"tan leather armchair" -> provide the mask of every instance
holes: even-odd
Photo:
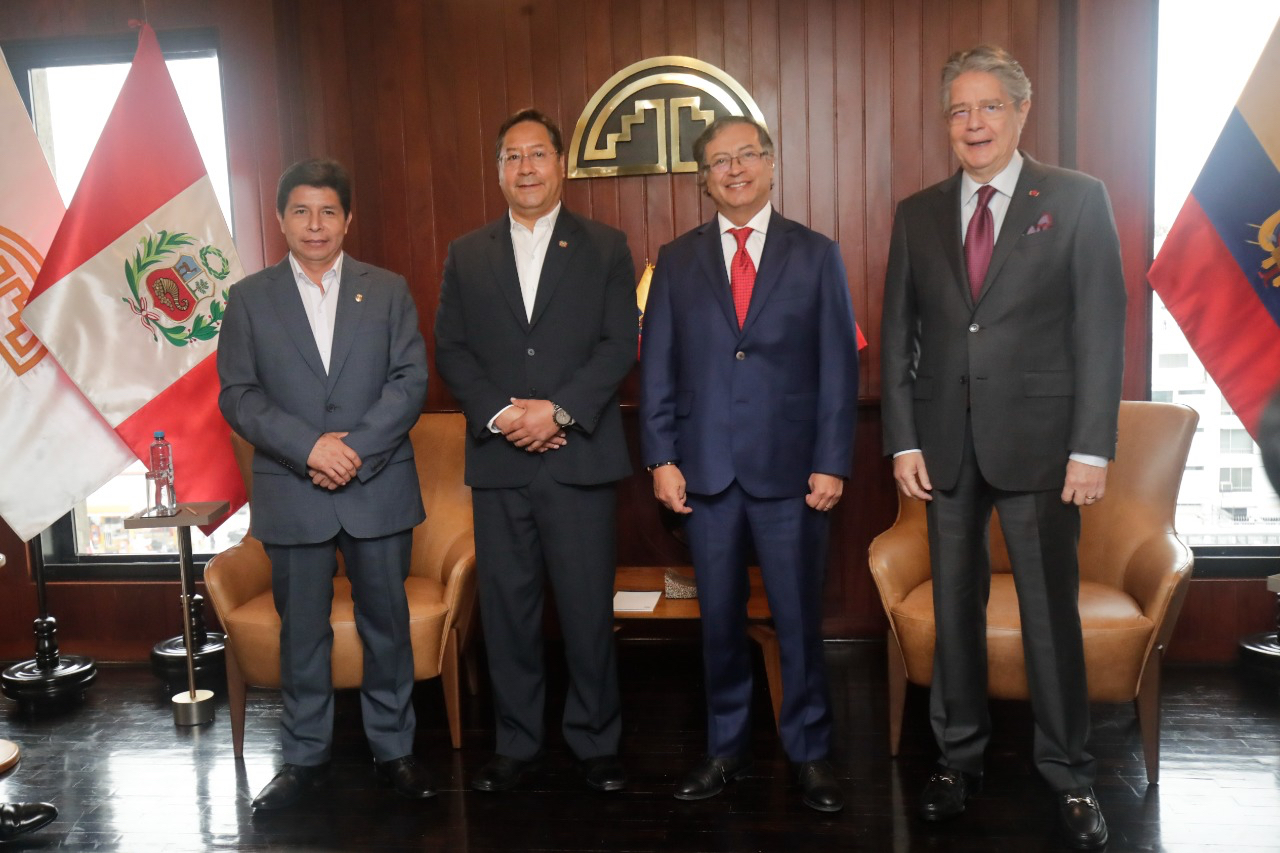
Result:
[[[461,413],[422,414],[411,432],[427,519],[414,530],[410,574],[407,583],[415,681],[441,677],[452,745],[461,748],[459,659],[470,638],[475,607],[475,555],[470,491],[463,481],[465,423]],[[236,545],[215,556],[206,566],[204,577],[209,596],[227,635],[226,669],[235,756],[243,754],[246,686],[279,688],[280,684],[279,653],[280,621],[273,602],[269,561],[260,542],[254,538],[251,531]],[[361,684],[363,651],[356,629],[350,583],[341,572],[334,578],[332,667],[334,688],[355,688]],[[252,504],[251,445],[233,433],[236,455]]]
[[[1117,453],[1108,473],[1106,498],[1099,504],[1082,508],[1082,531],[1078,549],[1081,579],[1079,599],[1090,701],[1134,702],[1140,726],[1149,784],[1159,781],[1160,671],[1162,659],[1187,590],[1194,562],[1190,549],[1178,539],[1173,524],[1176,499],[1198,416],[1189,408],[1170,404],[1126,401],[1120,405]],[[931,683],[935,637],[929,547],[924,503],[899,494],[899,515],[894,525],[871,542],[869,564],[890,624],[888,640],[890,753],[898,754],[907,681],[924,687]],[[1005,544],[994,515],[990,531],[992,580],[987,613],[989,695],[1004,699],[1029,698],[1016,595]]]

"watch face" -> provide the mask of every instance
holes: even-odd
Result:
[[[554,411],[553,418],[556,423],[561,426],[567,426],[572,419],[566,410],[557,407]]]

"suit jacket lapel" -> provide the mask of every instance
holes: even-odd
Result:
[[[562,206],[557,218],[545,255],[536,292],[532,315],[529,322],[530,327],[536,324],[544,312],[555,291],[563,278],[569,262],[582,243],[581,226],[576,217]]]
[[[490,263],[499,289],[522,329],[527,331],[530,326],[523,302],[510,231],[511,226],[510,213],[494,223],[490,233],[492,245],[489,255]]]
[[[324,382],[326,374],[311,330],[288,256],[271,270],[272,282],[271,297],[281,325],[294,344],[304,361],[317,377]]]
[[[983,298],[997,280],[1001,269],[1010,256],[1018,241],[1041,214],[1044,203],[1041,199],[1039,189],[1047,175],[1038,163],[1024,154],[1023,165],[993,250],[993,255],[979,300]],[[1034,189],[1037,195],[1030,195]]]
[[[736,332],[738,331],[736,312],[733,305],[730,284],[725,264],[718,218],[714,218],[709,222],[704,224],[696,253],[704,274],[702,278],[705,286],[711,291],[713,298],[720,306],[725,318]]]
[[[346,255],[343,262],[343,270],[337,300],[336,313],[327,380],[327,386],[332,389],[356,338],[365,313],[365,307],[369,301],[361,291],[367,271],[364,265]]]
[[[746,319],[742,331],[743,336],[749,332],[778,282],[789,258],[793,236],[792,231],[793,225],[773,209],[770,219],[760,263],[753,288]]]
[[[963,248],[964,238],[961,233],[960,200],[961,172],[957,171],[952,177],[939,186],[939,192],[933,201],[937,207],[936,213],[931,219],[939,227],[938,242],[943,248],[945,256],[953,272],[953,281],[967,304],[972,308],[973,302],[968,282],[968,276],[964,263]]]

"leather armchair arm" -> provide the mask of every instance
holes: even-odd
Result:
[[[1137,601],[1144,614],[1158,627],[1165,623],[1167,615],[1176,616],[1176,612],[1169,614],[1170,604],[1189,581],[1193,570],[1194,559],[1191,550],[1171,532],[1161,531],[1144,540],[1131,555],[1126,566],[1123,585],[1125,592]]]
[[[920,502],[900,497],[900,513],[894,525],[874,539],[869,549],[869,566],[887,614],[914,589],[931,578],[929,546],[923,506],[908,506]]]
[[[225,611],[230,612],[255,597],[271,589],[271,571],[270,562],[260,542],[250,535],[246,535],[241,542],[214,556],[205,566],[204,580],[221,621],[225,624]]]

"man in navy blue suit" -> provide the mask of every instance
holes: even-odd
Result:
[[[831,715],[820,628],[829,512],[840,499],[850,470],[857,398],[858,367],[856,331],[844,265],[835,242],[779,215],[769,204],[775,165],[769,132],[747,117],[727,116],[714,121],[693,145],[701,184],[717,206],[717,216],[665,246],[660,253],[646,309],[642,357],[641,433],[643,461],[653,476],[655,497],[670,510],[684,515],[699,589],[708,716],[708,754],[678,785],[674,796],[685,801],[712,797],[747,769],[752,670],[746,633],[747,565],[753,547],[759,561],[781,649],[783,692],[780,733],[807,806],[830,813],[843,808],[843,795],[828,759]]]

